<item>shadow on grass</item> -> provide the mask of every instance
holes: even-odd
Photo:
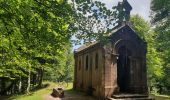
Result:
[[[34,92],[41,90],[45,88],[47,88],[51,85],[49,83],[45,83],[47,84],[43,84],[42,86],[36,86],[29,92],[31,93],[21,93],[10,95],[0,96],[0,100],[14,100],[19,96],[31,96],[35,93]]]
[[[37,86],[32,89],[31,92],[36,92],[34,91],[40,90],[46,88],[47,88],[51,85],[49,83],[45,83],[47,84],[43,84],[42,86]]]
[[[0,96],[0,100],[11,100],[9,98],[11,97],[9,96]]]
[[[68,94],[75,94],[87,96],[87,93],[83,92],[83,91],[71,89],[69,89],[65,90],[65,93]]]

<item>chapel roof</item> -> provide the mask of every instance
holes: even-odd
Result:
[[[75,52],[78,52],[90,47],[98,43],[98,41],[92,41],[94,42],[84,44],[77,49],[75,49]]]
[[[75,53],[82,51],[86,49],[94,46],[100,42],[98,41],[94,41],[90,43],[87,43],[81,46],[77,49],[75,49]],[[134,31],[126,22],[125,24],[119,27],[113,28],[113,29],[108,35],[109,37],[113,34],[122,29],[123,27],[128,26],[130,29]]]

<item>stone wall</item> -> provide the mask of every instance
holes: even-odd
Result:
[[[77,90],[81,90],[87,92],[90,86],[91,87],[94,89],[93,94],[94,96],[99,97],[103,97],[104,95],[104,64],[105,60],[104,59],[104,55],[103,48],[101,47],[96,47],[98,48],[88,49],[85,51],[75,54],[75,62],[76,66],[75,70],[76,74],[75,72],[76,77],[75,82],[75,87]]]

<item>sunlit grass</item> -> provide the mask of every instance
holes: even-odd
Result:
[[[48,94],[50,94],[51,93],[53,88],[57,87],[61,87],[59,86],[64,87],[65,90],[71,90],[72,88],[72,83],[67,83],[69,84],[64,83],[56,84],[58,83],[50,82],[44,82],[44,84],[49,84],[49,86],[45,88],[40,89],[30,93],[31,94],[17,95],[13,96],[7,99],[10,100],[43,100],[43,95]]]
[[[162,95],[154,94],[149,95],[156,100],[170,100],[170,96],[166,95]]]

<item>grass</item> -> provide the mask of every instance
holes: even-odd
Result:
[[[170,100],[170,96],[166,95],[160,95],[156,94],[152,94],[149,96],[156,99],[154,100]]]
[[[68,92],[66,93],[73,94],[78,94],[82,95],[81,92],[73,91],[72,89],[72,85],[74,84],[70,83],[66,84],[66,83],[57,84],[53,82],[45,82],[42,84],[48,84],[48,86],[44,88],[33,91],[29,94],[14,95],[9,97],[0,97],[0,100],[44,100],[43,97],[45,94],[49,94],[51,93],[53,88],[62,86],[63,88],[64,86],[64,90]],[[149,96],[156,99],[154,100],[170,100],[170,96],[165,95],[152,94]]]
[[[29,94],[16,95],[9,97],[3,97],[4,100],[44,100],[43,97],[43,95],[48,94],[50,94],[51,93],[53,88],[60,86],[63,86],[65,90],[71,90],[72,88],[72,83],[68,83],[68,85],[64,84],[64,87],[62,82],[62,84],[57,84],[53,82],[44,82],[44,84],[49,84],[49,86],[48,87],[36,90],[33,92],[32,92]],[[2,100],[1,97],[0,98]]]

